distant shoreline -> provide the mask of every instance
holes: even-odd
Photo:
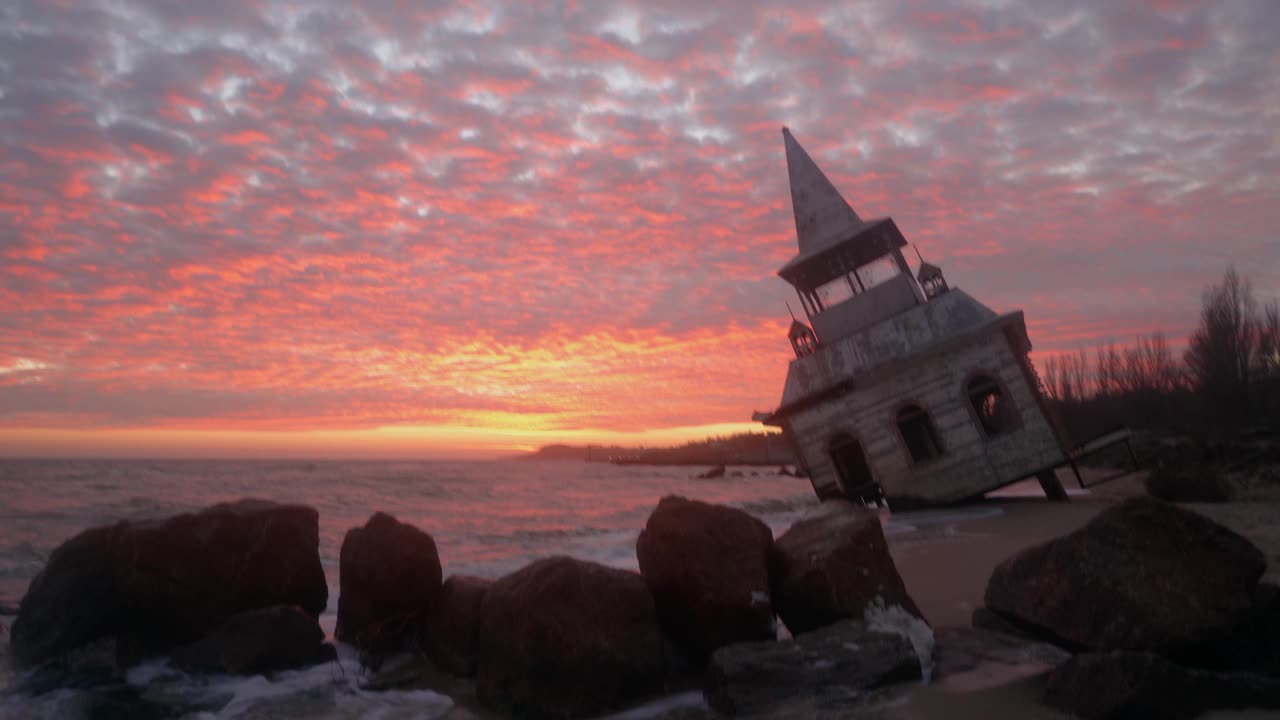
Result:
[[[674,466],[712,466],[727,465],[771,467],[796,465],[796,460],[785,440],[780,435],[759,433],[709,439],[676,447],[643,448],[612,446],[555,444],[541,447],[537,451],[519,457],[524,460],[572,460],[629,465]]]

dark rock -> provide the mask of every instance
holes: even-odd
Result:
[[[712,468],[704,472],[697,475],[696,478],[701,479],[710,479],[724,477],[726,474],[726,465],[717,465]]]
[[[445,581],[438,600],[427,613],[419,645],[438,668],[452,674],[465,677],[474,675],[476,671],[475,641],[482,602],[492,584],[491,580],[463,575],[452,575]]]
[[[1219,670],[1256,671],[1280,677],[1280,587],[1267,583],[1259,583],[1254,595],[1253,608],[1231,630],[1196,656],[1196,666]]]
[[[935,630],[934,666],[931,681],[958,685],[966,689],[976,689],[1006,684],[1018,678],[1038,674],[1051,669],[1071,658],[1070,653],[1054,645],[1020,636],[981,628],[950,627]]]
[[[1254,643],[1253,659],[1250,666],[1264,671],[1276,677],[1280,677],[1280,587],[1269,584],[1260,584],[1255,595],[1255,614],[1251,620],[1250,626],[1252,630],[1249,634]]]
[[[1060,666],[1050,677],[1045,693],[1046,704],[1072,713],[1087,720],[1118,720],[1130,718],[1158,718],[1162,720],[1190,720],[1210,710],[1251,708],[1280,709],[1280,680],[1247,673],[1218,673],[1182,667],[1154,653],[1113,651],[1079,655]]]
[[[327,589],[318,554],[318,513],[310,507],[244,499],[156,522],[122,523],[81,533],[55,550],[45,568],[31,583],[12,631],[13,656],[21,664],[39,663],[106,635],[126,635],[141,654],[162,652],[198,639],[240,611],[282,604],[297,605],[317,617],[326,606]]]
[[[711,658],[705,694],[709,704],[718,711],[732,715],[758,713],[797,697],[814,696],[852,696],[868,689],[921,678],[922,671],[917,653],[911,642],[901,634],[870,631],[864,622],[851,620],[831,625],[791,640],[732,644],[717,650]]]
[[[642,578],[638,574],[566,557],[553,557],[536,562],[493,583],[483,599],[476,641],[479,697],[488,704],[509,708],[521,717],[574,718],[594,715],[632,703],[660,689],[663,681],[663,640],[651,597]]]
[[[1266,566],[1263,554],[1246,539],[1196,513],[1153,498],[1133,498],[1107,510],[1071,534],[1025,550],[1001,563],[994,571],[986,588],[985,604],[994,611],[1049,634],[1068,648],[1147,650],[1179,656],[1191,656],[1222,637],[1252,610],[1254,590]]]
[[[262,674],[310,666],[336,659],[334,647],[324,644],[324,633],[311,613],[294,606],[275,606],[245,612],[234,616],[218,628],[196,642],[173,651],[171,655],[176,665],[190,672],[245,674]]]
[[[773,543],[769,526],[740,510],[672,496],[662,499],[639,536],[636,548],[640,570],[652,593],[659,617],[674,642],[693,659],[702,661],[716,649],[735,642],[775,638],[774,613],[769,594],[769,557]]]
[[[318,553],[318,512],[302,505],[285,505],[262,500],[243,500],[214,506],[195,513],[176,516],[160,522],[130,526],[112,547],[115,584],[135,618],[134,626],[156,650],[165,650],[200,638],[239,612],[276,605],[296,605],[317,617],[326,607],[328,592]]]
[[[974,610],[971,616],[971,627],[978,629],[983,629],[1038,641],[1053,637],[1032,626],[1020,624],[1016,621],[986,607],[979,607]]]
[[[126,603],[115,588],[112,566],[112,549],[127,526],[123,524],[86,530],[58,546],[50,556],[45,567],[32,581],[10,630],[10,653],[19,665],[34,665],[51,659],[85,645],[118,629],[127,617]]]
[[[1231,484],[1218,467],[1203,463],[1193,462],[1167,462],[1155,465],[1144,480],[1144,487],[1148,494],[1154,497],[1171,502],[1202,502],[1207,503],[1226,502],[1231,499],[1232,491]]]
[[[385,654],[401,649],[420,632],[422,620],[438,598],[442,585],[442,570],[435,542],[430,535],[385,513],[379,512],[371,516],[365,526],[347,531],[340,552],[340,585],[336,637],[368,653]]]
[[[846,501],[824,502],[824,515],[799,521],[775,541],[772,556],[771,574],[774,605],[780,618],[791,632],[798,635],[844,619],[862,619],[869,605],[900,606],[919,618],[922,614],[908,593],[891,557],[878,515]]]

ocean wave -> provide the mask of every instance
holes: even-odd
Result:
[[[813,493],[810,492],[782,498],[765,498],[736,504],[737,507],[753,515],[779,515],[803,512],[818,506],[819,502]]]
[[[617,528],[606,528],[590,526],[579,526],[577,527],[563,527],[539,529],[529,529],[515,530],[508,533],[490,534],[483,533],[470,535],[469,539],[473,541],[500,544],[515,542],[521,544],[533,542],[568,540],[593,537],[617,532]]]

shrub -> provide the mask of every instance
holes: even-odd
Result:
[[[1212,503],[1229,501],[1232,494],[1230,484],[1214,467],[1205,464],[1195,463],[1178,465],[1166,464],[1152,468],[1145,481],[1145,488],[1148,495],[1172,502],[1203,502]]]

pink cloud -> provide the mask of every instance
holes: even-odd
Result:
[[[795,250],[779,127],[789,125],[863,216],[889,215],[951,281],[999,309],[1024,308],[1038,352],[1063,352],[1162,328],[1175,341],[1193,325],[1201,288],[1233,260],[1267,297],[1277,295],[1280,151],[1268,122],[1277,96],[1273,34],[1280,17],[1268,4],[1028,5],[993,13],[974,3],[872,3],[857,14],[827,5],[589,3],[556,12],[517,3],[407,10],[249,2],[181,12],[144,2],[61,9],[34,4],[12,9],[15,30],[0,44],[0,291],[0,367],[26,367],[0,376],[0,426],[282,429],[500,422],[523,416],[550,429],[637,429],[742,421],[777,402],[789,353],[784,334],[789,288],[772,274]]]

